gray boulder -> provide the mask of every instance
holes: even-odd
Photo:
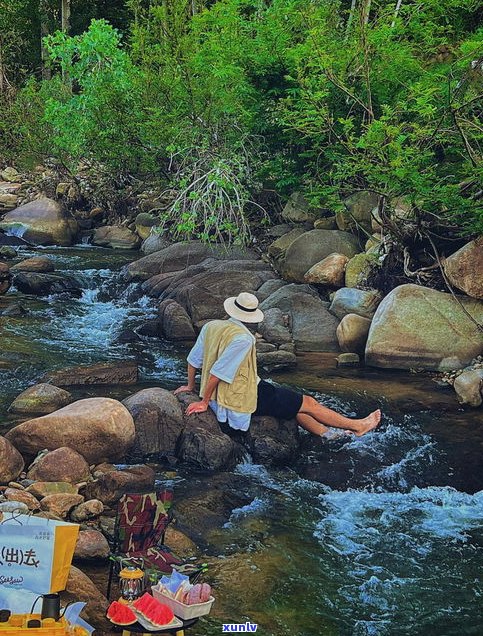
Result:
[[[469,369],[464,371],[456,377],[453,385],[457,395],[458,400],[461,404],[473,407],[479,407],[483,401],[482,393],[483,381],[483,369]]]
[[[467,244],[447,258],[444,263],[444,270],[447,277],[451,284],[471,297],[483,300],[483,235]]]
[[[355,288],[349,288],[345,287],[336,291],[332,298],[333,299],[328,310],[340,319],[346,315],[351,313],[368,318],[372,318],[381,299],[380,294],[373,290],[363,290]]]
[[[64,274],[52,274],[28,272],[21,272],[14,275],[14,284],[22,293],[41,296],[46,296],[54,294],[66,293],[75,296],[80,297],[82,293],[81,283],[72,276]]]
[[[293,297],[294,304],[292,310],[292,335],[296,350],[300,352],[317,351],[323,352],[334,351],[339,351],[339,349],[336,332],[339,320],[330,313],[327,308],[327,304],[319,299],[307,294],[302,294]]]
[[[158,308],[158,312],[160,329],[160,335],[170,341],[193,342],[197,338],[190,318],[184,308],[171,298],[161,302]]]
[[[264,338],[267,342],[279,345],[284,343],[291,342],[292,338],[284,317],[282,310],[278,307],[274,307],[264,312],[264,320],[258,327],[258,331]]]

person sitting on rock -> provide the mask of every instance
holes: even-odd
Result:
[[[175,389],[174,394],[194,391],[196,371],[201,368],[200,400],[189,405],[186,410],[187,415],[204,412],[210,407],[221,423],[228,423],[231,428],[241,431],[247,431],[250,425],[251,415],[270,416],[280,419],[296,419],[301,427],[316,435],[325,435],[330,427],[342,429],[358,436],[362,435],[377,427],[381,418],[381,410],[376,410],[363,419],[350,419],[320,404],[314,397],[258,379],[257,372],[255,338],[248,328],[263,321],[264,315],[258,307],[258,299],[252,293],[242,292],[236,297],[225,299],[224,308],[229,317],[227,320],[214,320],[205,324],[188,356],[188,384]]]

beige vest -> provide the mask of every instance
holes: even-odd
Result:
[[[214,400],[221,406],[239,413],[252,413],[256,410],[257,402],[257,371],[255,342],[241,364],[232,383],[230,384],[221,380],[210,399]],[[233,322],[226,320],[214,320],[207,325],[205,334],[200,392],[202,398],[210,374],[210,370],[226,348],[236,336],[247,333],[245,328]]]

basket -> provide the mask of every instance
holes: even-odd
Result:
[[[172,610],[175,615],[183,620],[187,620],[200,617],[209,614],[212,605],[215,599],[212,595],[209,600],[203,603],[187,605],[176,600],[164,594],[160,591],[159,586],[152,586],[152,594],[157,600],[166,605]]]

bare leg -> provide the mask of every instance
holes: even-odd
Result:
[[[325,434],[329,429],[312,417],[312,416],[299,412],[296,417],[298,424],[303,428],[313,434],[321,436]]]
[[[381,412],[379,409],[369,414],[366,418],[358,419],[351,419],[337,413],[321,404],[311,396],[304,395],[302,405],[297,416],[297,421],[300,415],[307,415],[322,424],[336,428],[341,428],[352,431],[358,436],[362,435],[377,427],[381,418]]]

